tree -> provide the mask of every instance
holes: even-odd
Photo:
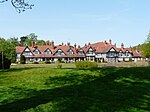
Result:
[[[25,56],[23,55],[21,55],[20,58],[20,64],[25,64],[26,60]]]
[[[32,41],[37,42],[38,41],[37,38],[38,36],[34,34],[36,33],[29,33],[31,34],[21,37],[20,38],[21,41],[20,42],[22,46],[31,46],[31,43]]]
[[[20,42],[21,46],[26,46],[26,42],[25,44],[26,39],[28,39],[28,37],[26,36],[22,36],[24,37],[20,37]]]
[[[12,43],[15,47],[20,45],[19,44],[18,38],[14,37],[9,39],[8,38],[8,42]]]
[[[147,39],[143,45],[141,47],[142,52],[145,57],[150,58],[150,30],[148,36],[147,34]]]
[[[26,3],[25,2],[24,0],[0,0],[0,3],[4,3],[5,2],[10,1],[12,5],[16,10],[18,13],[24,12],[24,11],[28,9],[33,9],[31,8],[35,5]]]
[[[15,45],[11,43],[10,42],[5,40],[4,38],[0,38],[0,52],[4,54],[2,55],[5,55],[7,59],[11,60],[11,62],[15,62],[16,58],[16,54]]]
[[[45,41],[43,40],[38,40],[36,44],[37,45],[46,45]]]

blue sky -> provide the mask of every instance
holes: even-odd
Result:
[[[118,47],[123,42],[125,45],[125,47],[128,47],[143,43],[146,39],[148,33],[150,29],[150,0],[27,0],[35,5],[32,10],[27,10],[21,14],[17,13],[10,3],[10,1],[2,4],[0,4],[0,37],[7,39],[11,37],[19,37],[30,34],[30,33],[34,33],[38,35],[38,39],[49,40],[53,40],[57,44],[70,42],[72,44],[76,43],[82,45],[89,42],[94,43],[94,42],[103,41],[111,39],[113,43],[116,43]]]

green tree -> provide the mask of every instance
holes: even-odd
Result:
[[[43,40],[38,40],[36,43],[36,45],[46,45],[45,41]]]
[[[144,56],[148,58],[150,58],[150,30],[147,36],[147,40],[145,42],[140,48],[141,49]]]
[[[20,58],[20,64],[25,64],[25,62],[26,60],[24,55],[21,55]]]
[[[19,46],[19,42],[17,37],[13,37],[7,40],[15,46]]]
[[[26,46],[26,39],[28,39],[28,37],[27,36],[23,36],[21,37],[20,38],[20,42],[21,46]]]
[[[15,62],[16,58],[16,53],[15,46],[12,42],[11,44],[7,39],[7,42],[4,38],[0,38],[0,53],[4,56],[6,56],[4,57],[12,62]]]

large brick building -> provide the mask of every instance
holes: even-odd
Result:
[[[61,45],[55,45],[53,41],[51,45],[49,45],[47,41],[46,44],[47,45],[37,46],[36,47],[35,42],[32,42],[32,46],[28,46],[24,47],[18,46],[16,48],[17,57],[17,61],[20,61],[20,55],[24,55],[26,59],[26,62],[41,61],[47,61],[56,62],[57,60],[61,60],[65,62],[72,62],[86,60],[92,61],[107,62],[116,62],[127,61],[131,61],[131,60],[136,62],[139,61],[145,61],[145,59],[142,55],[140,51],[137,49],[133,51],[131,48],[125,48],[123,42],[120,47],[116,47],[116,44],[112,44],[112,42],[110,39],[109,42],[105,41],[103,42],[99,42],[91,44],[92,43],[85,44],[83,47],[77,46],[75,43],[72,47],[69,42],[67,45],[62,43]]]

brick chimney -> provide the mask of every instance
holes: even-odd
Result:
[[[78,49],[80,49],[80,45],[78,45]]]
[[[90,46],[90,42],[89,41],[88,46]]]
[[[62,41],[62,46],[64,46],[64,43]]]
[[[76,46],[76,42],[74,45],[74,49],[77,50]]]
[[[55,48],[54,41],[52,41],[52,49],[54,49]]]
[[[46,46],[49,46],[49,41],[46,41]]]
[[[35,42],[33,40],[31,43],[31,47],[34,48],[35,46]]]
[[[70,42],[68,42],[67,45],[70,46]]]
[[[123,50],[124,48],[124,44],[122,42],[121,47]]]
[[[110,38],[109,43],[110,44],[112,44],[112,40]]]

